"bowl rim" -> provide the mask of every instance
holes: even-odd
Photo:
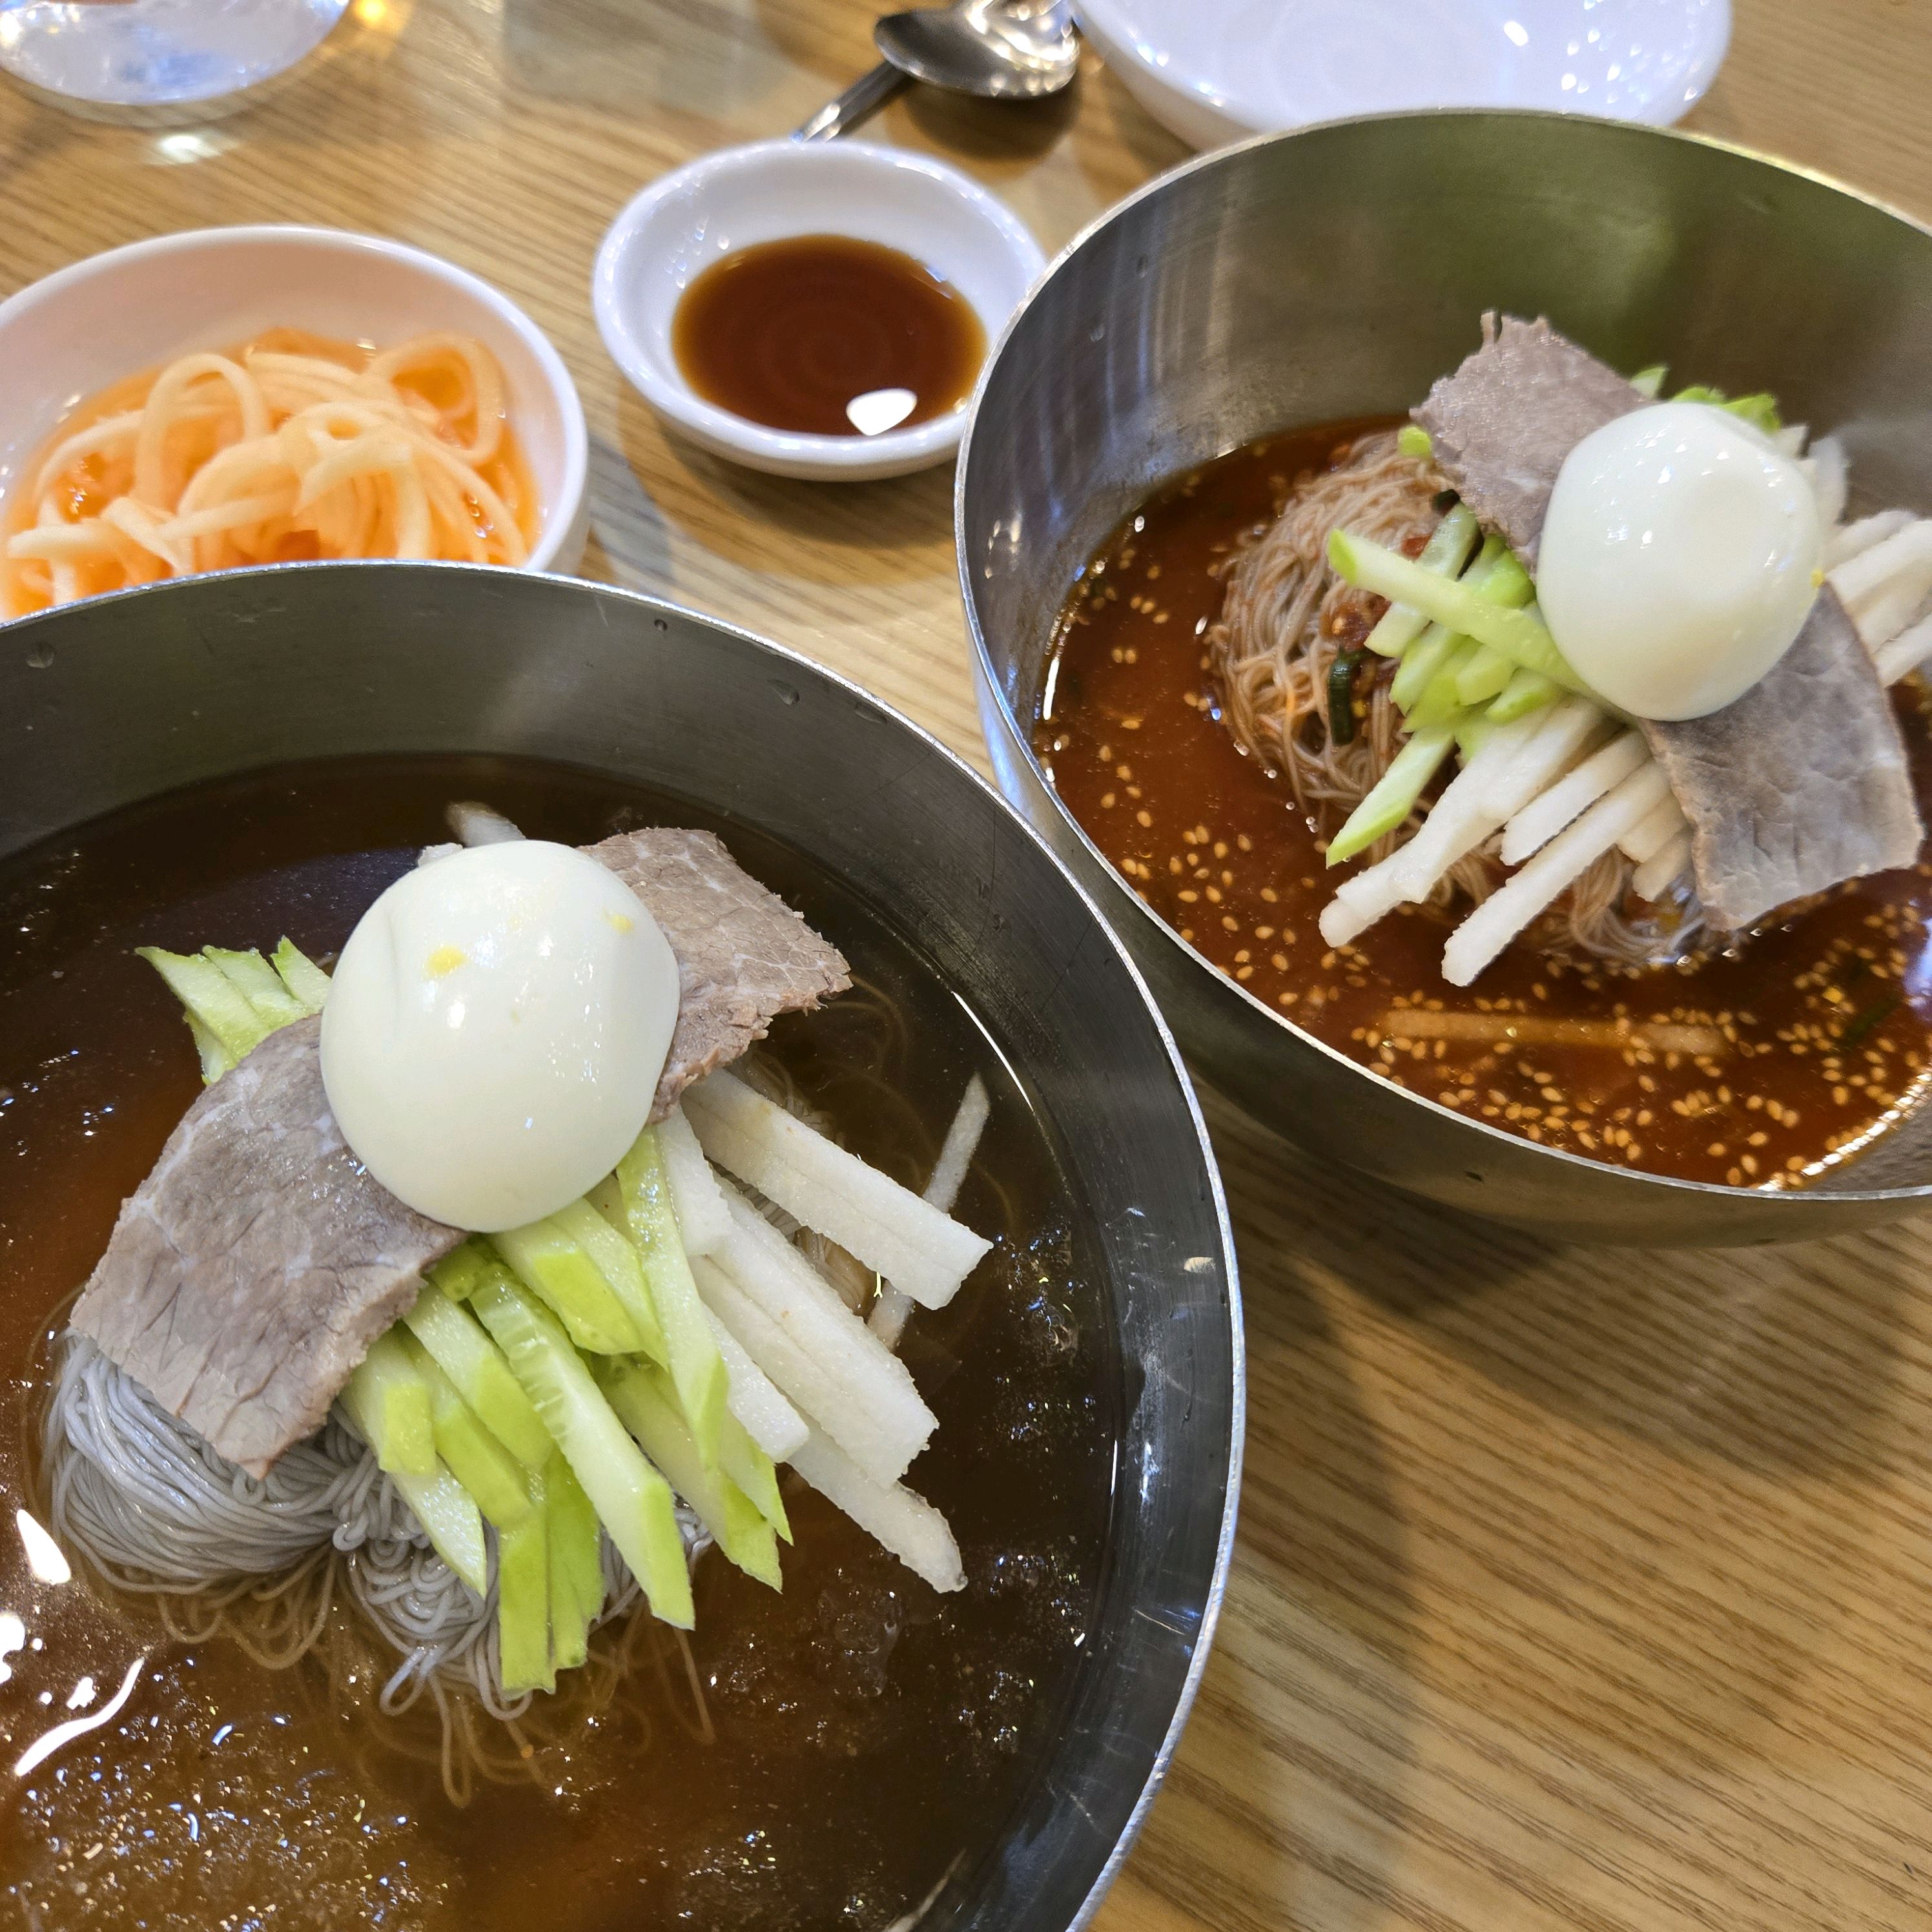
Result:
[[[1084,1932],[1129,1856],[1167,1775],[1195,1705],[1216,1637],[1230,1580],[1239,1514],[1247,1407],[1247,1358],[1238,1253],[1222,1179],[1196,1090],[1169,1024],[1126,942],[1060,853],[1001,790],[928,728],[834,667],[730,620],[648,593],[560,572],[450,560],[380,559],[287,562],[134,586],[30,615],[19,623],[73,623],[79,614],[218,578],[284,581],[292,574],[428,572],[558,584],[633,606],[645,616],[673,616],[730,638],[826,685],[850,702],[908,734],[985,798],[1021,832],[1084,911],[1096,940],[1111,951],[1144,1007],[1190,1124],[1208,1186],[1226,1292],[1230,1385],[1225,1489],[1213,1560],[1191,1651],[1162,1738],[1118,1833],[1066,1926],[1066,1932]]]
[[[953,491],[955,551],[971,661],[980,691],[989,694],[1006,732],[1057,815],[1112,887],[1112,897],[1145,934],[1177,950],[1270,1024],[1352,1073],[1369,1078],[1366,1068],[1268,1006],[1209,961],[1120,881],[1118,872],[1053,788],[1034,752],[1030,730],[1017,716],[1001,684],[980,620],[968,554],[967,489],[980,404],[1015,334],[1033,308],[1077,254],[1102,231],[1180,178],[1220,166],[1252,150],[1339,130],[1402,122],[1503,120],[1595,128],[1633,141],[1666,140],[1726,154],[1844,194],[1904,224],[1932,242],[1932,224],[1826,172],[1721,137],[1648,123],[1540,109],[1426,108],[1334,118],[1287,130],[1268,130],[1184,158],[1090,220],[1058,252],[1012,314],[988,353],[972,397],[956,467]],[[1789,1216],[1819,1197],[1814,1190],[1737,1188],[1618,1166],[1511,1135],[1486,1121],[1448,1109],[1420,1093],[1405,1092],[1409,1101],[1511,1153],[1526,1149],[1544,1159],[1642,1186],[1727,1200],[1745,1196]],[[1871,1203],[1932,1203],[1932,1180],[1916,1186],[1833,1191],[1830,1198]],[[987,730],[982,705],[982,734],[999,770],[999,752]]]
[[[482,276],[428,250],[390,237],[316,224],[238,223],[176,230],[142,238],[85,256],[30,282],[0,302],[0,329],[44,303],[140,262],[238,247],[292,242],[320,252],[386,259],[453,288],[490,312],[520,339],[537,364],[559,418],[562,440],[562,474],[554,502],[546,506],[544,522],[523,570],[547,573],[571,536],[585,503],[588,485],[589,431],[580,394],[554,343],[521,307]]]
[[[668,380],[643,350],[639,335],[618,298],[618,271],[640,240],[646,222],[665,202],[722,176],[781,168],[832,167],[922,176],[950,191],[962,215],[981,221],[1024,274],[1025,284],[1012,312],[1024,306],[1048,268],[1047,255],[1029,228],[999,197],[958,167],[938,158],[876,141],[808,142],[785,136],[736,144],[697,157],[646,183],[617,211],[599,243],[591,274],[592,306],[599,335],[620,373],[658,412],[707,448],[740,461],[792,475],[856,480],[884,474],[884,465],[906,472],[939,460],[960,446],[980,380],[1011,316],[991,325],[982,316],[988,345],[973,390],[952,409],[928,422],[866,437],[787,431],[754,422],[703,398],[681,378]]]

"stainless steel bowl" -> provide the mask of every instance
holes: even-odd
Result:
[[[1237,1288],[1220,1187],[1190,1087],[1168,1035],[1127,957],[1047,848],[962,762],[851,685],[749,635],[640,597],[580,582],[458,566],[362,564],[297,567],[184,580],[24,620],[0,632],[0,855],[162,790],[280,760],[348,753],[466,752],[536,755],[638,780],[771,836],[838,878],[920,948],[980,1017],[1030,1094],[1058,1148],[1103,1264],[1124,1385],[1124,1430],[1102,1593],[1070,1705],[994,1857],[956,1876],[921,1922],[1000,1932],[1060,1932],[1084,1922],[1124,1855],[1175,1743],[1206,1656],[1232,1549],[1242,1423],[1243,1372]]]
[[[958,470],[956,534],[985,731],[1002,787],[1059,851],[1130,946],[1198,1073],[1291,1139],[1432,1198],[1574,1240],[1661,1245],[1732,1244],[1814,1238],[1905,1216],[1932,1204],[1932,1118],[1924,1115],[1837,1178],[1800,1193],[1772,1195],[1654,1178],[1534,1146],[1374,1078],[1220,975],[1132,894],[1058,801],[1033,754],[1028,732],[1056,614],[1082,566],[1123,515],[1162,479],[1282,426],[1406,408],[1473,347],[1482,310],[1542,314],[1621,368],[1661,362],[1738,391],[1774,390],[1792,416],[1844,435],[1862,496],[1932,510],[1932,232],[1827,182],[1722,146],[1647,128],[1546,115],[1448,112],[1358,121],[1259,139],[1183,166],[1104,217],[1065,251],[1010,326],[985,374]]]

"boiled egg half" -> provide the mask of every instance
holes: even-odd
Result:
[[[1557,644],[1580,676],[1606,700],[1641,718],[1682,721],[1723,709],[1750,689],[1778,662],[1800,632],[1820,584],[1823,535],[1814,489],[1798,464],[1751,426],[1713,404],[1672,401],[1640,409],[1607,424],[1577,443],[1561,467],[1543,528],[1537,576],[1538,603]]]
[[[542,840],[518,840],[464,850],[419,867],[393,884],[364,914],[342,952],[322,1012],[320,1064],[328,1100],[349,1148],[380,1183],[410,1207],[437,1221],[477,1232],[518,1227],[559,1210],[612,1171],[646,1124],[678,1015],[679,970],[668,940],[634,893],[608,869],[574,848]]]

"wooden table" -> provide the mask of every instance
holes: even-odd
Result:
[[[1932,1241],[1912,1229],[1774,1253],[1615,1256],[1562,1249],[1364,1190],[1219,1109],[1212,1122],[1234,1209],[1246,1296],[1251,1416],[1240,1540],[1219,1644],[1192,1726],[1145,1836],[1099,1922],[1109,1932],[1181,1928],[1503,1932],[1932,1926],[1932,1301],[1922,1292]],[[670,440],[604,357],[590,317],[586,280],[602,227],[634,188],[693,154],[792,127],[869,62],[865,0],[359,0],[322,56],[238,117],[168,131],[89,125],[0,90],[0,160],[10,190],[0,278],[10,289],[94,249],[182,226],[260,219],[321,221],[400,236],[481,271],[526,306],[558,343],[582,391],[593,436],[594,536],[586,569],[734,620],[822,657],[982,760],[952,566],[949,472],[842,489],[761,479]],[[1798,159],[1932,218],[1932,8],[1925,0],[1742,0],[1731,62],[1690,125]],[[1090,58],[1072,97],[1030,110],[904,98],[875,128],[883,138],[948,154],[1004,194],[1049,248],[1183,152]]]

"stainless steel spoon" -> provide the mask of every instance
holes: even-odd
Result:
[[[962,0],[958,5],[914,9],[884,16],[875,24],[874,40],[885,59],[795,131],[794,139],[830,140],[857,126],[914,78],[952,91],[997,99],[1031,99],[1058,92],[1071,82],[1078,64],[1078,46],[1066,0]]]

